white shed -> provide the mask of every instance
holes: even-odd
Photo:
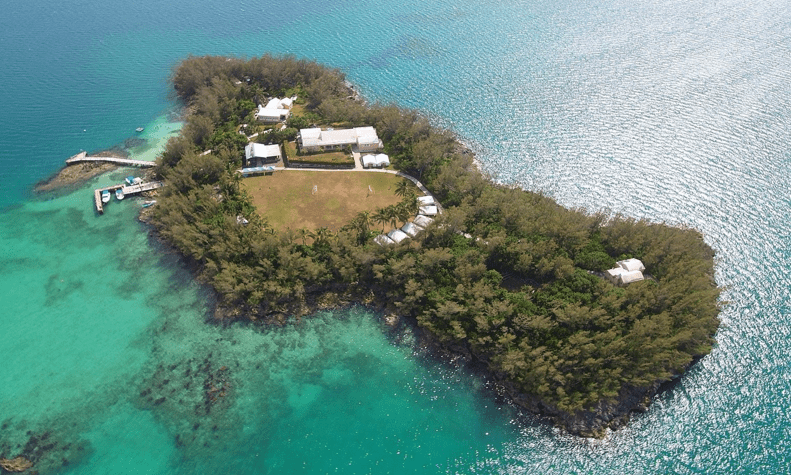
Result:
[[[416,216],[413,222],[416,225],[424,228],[431,224],[433,221],[433,219],[427,216],[421,214],[421,215]]]
[[[627,271],[631,272],[632,271],[638,271],[642,272],[646,269],[642,262],[638,259],[634,258],[623,260],[617,262],[617,266],[618,265]]]
[[[418,232],[422,230],[422,228],[418,226],[411,222],[409,222],[403,225],[401,229],[401,230],[405,233],[412,237],[416,236]]]
[[[392,244],[394,244],[394,241],[387,236],[388,235],[380,234],[374,238],[374,242],[382,246]]]
[[[390,231],[387,235],[387,236],[395,242],[398,243],[406,239],[408,239],[409,236],[405,233],[399,229],[395,229]]]
[[[619,280],[620,284],[624,285],[635,282],[644,280],[644,277],[641,271],[636,270],[634,271],[628,271],[623,273],[619,275]]]
[[[368,154],[367,155],[363,155],[361,158],[362,166],[365,168],[370,168],[374,166],[376,166],[376,160],[374,155]]]
[[[604,272],[606,278],[614,285],[619,285],[619,276],[627,271],[621,267],[614,267],[616,268],[609,269]]]
[[[417,198],[418,201],[421,206],[425,206],[434,205],[435,203],[434,197],[430,195],[426,196],[421,196]]]
[[[381,153],[376,155],[375,159],[376,161],[376,165],[379,167],[386,167],[390,165],[390,163],[388,155]]]
[[[438,210],[437,206],[420,206],[419,208],[419,212],[424,215],[431,216],[437,215],[438,214]]]

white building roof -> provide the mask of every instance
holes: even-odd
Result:
[[[644,277],[641,271],[636,270],[634,271],[628,271],[623,273],[619,275],[619,279],[620,283],[624,285],[630,283],[644,280]]]
[[[639,271],[641,272],[645,270],[645,267],[642,262],[638,259],[634,258],[624,260],[616,262],[618,265],[627,271]]]
[[[417,198],[418,201],[420,205],[426,206],[430,205],[434,205],[435,201],[434,202],[434,197],[429,195],[430,196],[421,196]]]
[[[421,214],[421,215],[416,216],[414,220],[413,219],[414,224],[424,228],[426,227],[433,222],[433,219],[427,216]]]
[[[411,222],[409,222],[403,225],[401,229],[401,230],[405,233],[412,237],[414,237],[418,232],[422,230],[422,228],[418,226]]]
[[[390,164],[389,158],[387,154],[380,153],[375,156],[376,164],[379,166],[389,166]],[[377,140],[378,143],[378,137],[376,140]]]
[[[369,154],[361,156],[361,159],[363,167],[368,168],[376,165],[376,160],[374,155]]]
[[[359,127],[351,129],[323,130],[319,128],[300,129],[300,136],[303,146],[332,146],[358,144],[379,144],[380,141],[373,127]]]
[[[394,241],[387,236],[388,235],[381,234],[374,238],[374,242],[378,244],[384,246],[382,245],[394,244]]]
[[[390,231],[390,232],[386,235],[395,242],[398,243],[409,237],[408,235],[399,229],[395,229]]]
[[[280,146],[276,144],[267,145],[256,143],[249,143],[245,148],[245,153],[246,159],[259,158],[265,158],[280,157]]]
[[[431,205],[427,206],[420,206],[419,208],[419,212],[424,215],[433,216],[438,214],[438,210],[437,206],[434,206]]]

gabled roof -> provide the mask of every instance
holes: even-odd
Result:
[[[433,222],[433,219],[427,216],[423,215],[417,215],[413,221],[415,224],[424,228],[426,227]]]
[[[246,159],[259,158],[265,158],[280,157],[280,146],[276,144],[267,145],[256,143],[249,143],[245,148],[245,155]]]
[[[390,232],[386,235],[395,242],[398,243],[409,237],[408,235],[399,229],[395,229],[390,231]]]
[[[438,210],[437,206],[433,206],[430,205],[426,206],[420,206],[419,208],[419,212],[424,215],[428,215],[431,216],[436,215],[438,214]]]
[[[401,230],[405,233],[412,237],[414,237],[418,232],[422,230],[422,228],[418,226],[411,222],[409,222],[403,225],[401,229]]]

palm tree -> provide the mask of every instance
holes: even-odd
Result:
[[[397,219],[405,224],[408,220],[414,213],[410,208],[408,202],[402,202],[394,207]]]
[[[402,179],[396,186],[394,192],[398,196],[404,198],[406,197],[410,190],[410,182],[406,179]]]
[[[399,219],[400,215],[399,211],[397,206],[391,205],[387,207],[386,206],[385,211],[388,217],[388,220],[392,227],[395,228]]]
[[[399,206],[403,206],[407,210],[409,215],[416,215],[419,210],[419,204],[417,200],[417,197],[413,190],[409,190],[407,194],[403,199],[399,205]]]
[[[372,217],[373,221],[377,222],[382,224],[382,232],[384,232],[384,227],[390,220],[390,215],[387,213],[386,208],[381,208],[376,211]]]
[[[322,227],[315,231],[314,246],[319,245],[317,246],[325,245],[329,243],[329,238],[333,235],[331,231],[326,227]]]
[[[301,228],[297,231],[299,235],[302,240],[303,245],[306,245],[306,239],[309,238],[314,238],[315,236],[311,231],[305,228]]]

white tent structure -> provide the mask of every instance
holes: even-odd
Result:
[[[395,229],[390,231],[387,235],[387,237],[388,237],[394,241],[394,242],[399,243],[404,240],[409,238],[409,236],[405,233],[399,229]]]
[[[429,195],[427,196],[421,196],[417,198],[418,202],[419,202],[420,206],[426,206],[435,205],[435,201],[433,196]]]
[[[401,229],[401,230],[408,235],[412,237],[415,237],[423,228],[411,222],[409,222],[403,225]]]
[[[396,243],[386,235],[382,234],[380,234],[374,238],[374,242],[382,246]]]
[[[376,165],[378,167],[386,167],[390,165],[390,163],[388,155],[382,153],[375,155]]]
[[[431,218],[427,216],[421,214],[421,215],[416,216],[414,220],[413,221],[414,224],[423,228],[427,227],[429,225],[433,222],[433,218]]]
[[[365,168],[370,168],[376,166],[376,159],[374,155],[368,154],[367,155],[363,155],[361,158],[362,166]]]
[[[433,216],[438,214],[438,210],[437,206],[432,205],[430,206],[420,206],[419,209],[420,214],[426,215],[429,216]]]

